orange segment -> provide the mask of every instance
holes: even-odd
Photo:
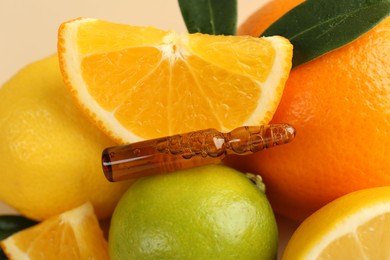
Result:
[[[287,39],[281,37],[255,38],[247,36],[217,36],[198,34],[179,34],[172,31],[164,31],[150,27],[138,27],[111,23],[94,19],[77,19],[62,24],[59,30],[58,50],[62,72],[66,83],[77,101],[90,118],[107,134],[118,142],[131,142],[212,127],[222,131],[228,131],[242,125],[250,125],[265,124],[269,122],[280,100],[291,66],[292,46]]]
[[[96,216],[90,203],[87,203],[79,207],[48,219],[30,228],[20,231],[0,242],[0,244],[7,256],[11,259],[108,259],[108,247],[101,230]]]

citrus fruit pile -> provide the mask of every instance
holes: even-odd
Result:
[[[270,121],[279,103],[291,66],[292,46],[287,39],[278,36],[263,38],[244,36],[216,36],[200,34],[179,34],[171,31],[167,32],[154,28],[123,25],[92,19],[78,19],[63,23],[59,30],[58,47],[59,67],[56,55],[26,67],[0,89],[0,96],[7,101],[0,104],[1,122],[0,134],[7,136],[1,140],[2,176],[0,199],[16,209],[25,216],[41,221],[44,226],[49,225],[55,217],[55,229],[63,229],[58,227],[61,214],[84,203],[91,202],[98,217],[102,219],[110,216],[117,202],[132,182],[110,183],[105,180],[100,167],[100,153],[106,147],[119,143],[130,142],[212,127],[222,131],[228,131],[239,126],[266,124]],[[35,246],[40,250],[46,239],[28,245],[32,233],[43,231],[42,238],[47,238],[44,229],[40,226],[19,233],[2,244],[6,252],[12,254],[34,254]],[[272,239],[262,247],[254,248],[246,253],[258,255],[276,254],[277,241],[275,220],[269,206],[256,211],[258,215],[268,216],[268,221],[257,220],[258,230],[270,231]],[[246,232],[241,238],[249,237],[259,241],[262,237]],[[73,239],[68,241],[70,248],[77,248],[79,241]],[[225,229],[238,228],[231,222],[225,225]],[[266,198],[260,192],[259,200],[264,204]],[[60,235],[52,240],[61,245]],[[236,241],[236,250],[245,245]],[[71,95],[79,107],[72,104]],[[220,233],[221,239],[229,234]],[[91,121],[85,119],[82,110]],[[69,91],[62,85],[64,80]],[[225,218],[233,216],[230,212]],[[240,217],[246,219],[244,212]],[[215,221],[208,226],[216,225]],[[48,255],[57,253],[50,251]]]
[[[335,259],[359,255],[369,258],[389,258],[388,253],[378,249],[389,248],[390,209],[390,111],[390,17],[386,18],[372,29],[348,44],[291,70],[293,45],[283,36],[257,37],[272,23],[304,0],[272,0],[252,15],[238,30],[240,36],[185,34],[148,27],[124,25],[96,19],[80,18],[65,22],[58,29],[58,54],[26,67],[0,89],[0,166],[1,170],[0,199],[26,216],[43,222],[4,239],[0,244],[9,256],[31,258],[43,251],[48,259],[57,256],[80,258],[125,259],[130,258],[223,258],[275,259],[277,251],[277,227],[273,212],[303,222],[287,245],[283,258]],[[142,178],[133,182],[110,183],[104,179],[100,164],[101,152],[105,147],[209,128],[226,132],[243,125],[256,125],[270,123],[289,123],[297,129],[297,136],[293,143],[248,156],[227,158],[226,165],[209,166],[165,175]],[[108,245],[97,220],[112,216]],[[267,198],[264,193],[260,174],[267,188]],[[257,173],[248,179],[242,172]]]

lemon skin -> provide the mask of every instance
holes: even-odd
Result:
[[[74,104],[69,93],[63,83],[59,68],[57,56],[53,55],[26,66],[0,88],[0,192],[0,200],[11,206],[27,217],[37,220],[42,220],[70,209],[89,201],[94,205],[97,214],[101,219],[110,216],[116,203],[127,188],[130,183],[109,183],[104,177],[101,167],[100,159],[102,151],[105,147],[115,145],[110,140],[88,121]]]

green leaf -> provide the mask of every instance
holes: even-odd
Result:
[[[7,257],[1,249],[0,247],[0,260],[7,260],[8,258]]]
[[[33,225],[37,224],[37,222],[18,215],[4,215],[0,216],[0,240],[2,240],[11,235],[17,232]]]
[[[307,0],[290,11],[269,27],[261,36],[281,35],[289,39],[294,46],[293,67],[305,63],[330,51],[340,47],[354,40],[364,33],[368,31],[390,14],[390,0]]]
[[[37,222],[18,215],[3,215],[1,216],[0,217],[0,240],[2,240],[15,233],[31,226],[37,224]],[[0,247],[0,260],[4,260],[8,258],[6,256]]]
[[[237,0],[178,0],[181,12],[188,31],[190,33],[194,33],[198,32],[206,34],[212,34],[217,35],[221,34],[228,35],[233,35],[236,33],[237,19]]]

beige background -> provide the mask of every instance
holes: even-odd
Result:
[[[182,32],[186,31],[184,23],[176,0],[65,0],[61,1],[55,0],[0,0],[0,86],[26,64],[56,52],[57,30],[61,22],[78,17],[92,17],[122,23],[136,25],[149,25],[164,29],[173,29]],[[266,0],[238,0],[238,21],[239,25],[250,13],[262,6]],[[279,218],[281,235],[281,249],[295,227],[294,223]],[[14,213],[14,211],[0,202],[0,213]]]
[[[182,32],[186,31],[184,23],[182,19],[177,0],[65,0],[61,1],[57,0],[0,0],[0,83],[1,85],[10,77],[24,65],[48,55],[56,51],[57,30],[61,22],[78,17],[89,17],[103,19],[115,22],[136,25],[149,25],[164,29],[173,29]],[[238,0],[238,15],[239,23],[253,11],[259,7],[267,0]]]

